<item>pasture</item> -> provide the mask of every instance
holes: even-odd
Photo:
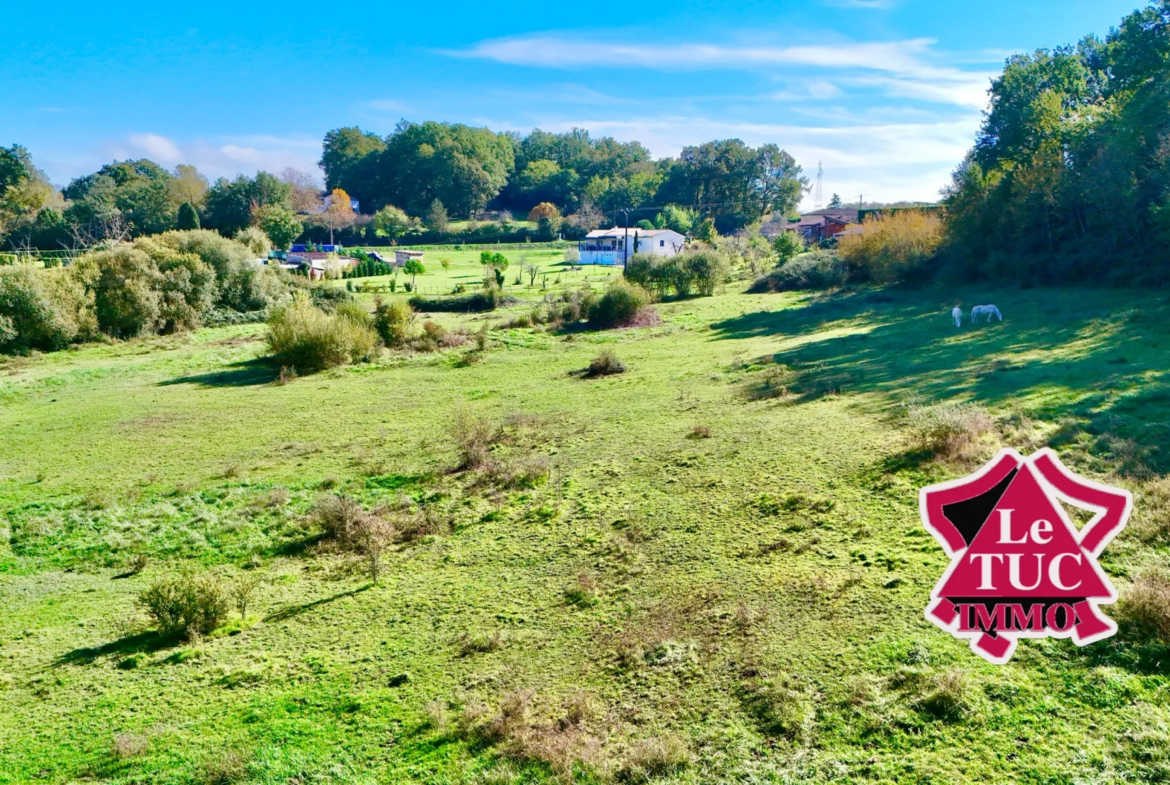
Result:
[[[4,360],[0,375],[0,743],[0,783],[353,783],[662,782],[1045,783],[1162,781],[1170,775],[1170,688],[1166,647],[1124,623],[1116,638],[1080,650],[1067,641],[1024,641],[1010,665],[991,667],[923,619],[923,607],[948,560],[918,522],[917,488],[968,472],[1000,446],[1055,446],[1072,468],[1134,489],[1136,515],[1101,560],[1122,593],[1141,568],[1166,561],[1170,530],[1168,430],[1170,311],[1161,295],[1093,290],[1004,291],[862,290],[825,295],[743,295],[731,287],[713,297],[658,304],[661,326],[568,334],[501,326],[527,305],[481,315],[435,317],[448,327],[491,328],[483,361],[464,365],[458,351],[382,355],[378,361],[283,382],[264,359],[263,325],[244,325]],[[154,635],[134,599],[155,577],[185,567],[262,577],[251,611],[200,640],[180,641]],[[392,549],[383,579],[372,584],[347,555],[322,543],[309,511],[327,494],[344,494],[370,508],[409,501],[435,525]],[[960,452],[940,457],[915,440],[906,412],[942,400],[982,405],[993,423]],[[487,418],[496,430],[491,459],[502,470],[540,457],[552,467],[545,480],[511,485],[487,470],[461,471],[449,423],[459,408]],[[478,254],[462,253],[445,273],[429,253],[423,292],[481,279]],[[997,303],[1006,320],[955,329],[950,314],[953,299]],[[576,374],[607,348],[624,360],[626,373],[592,380]],[[600,285],[603,272],[588,267],[548,286]],[[560,253],[539,262],[555,275]]]
[[[564,250],[541,248],[533,250],[515,250],[515,246],[506,246],[500,252],[510,261],[505,272],[506,287],[513,296],[539,298],[544,292],[557,290],[567,285],[576,288],[585,283],[601,286],[612,277],[620,274],[620,270],[614,267],[589,265],[574,267],[564,260]],[[480,250],[426,250],[424,264],[426,273],[417,277],[416,283],[420,294],[431,296],[451,293],[454,287],[461,284],[469,289],[478,288],[484,277],[484,268],[480,261]],[[367,278],[351,279],[356,289],[364,281],[377,288],[387,287],[392,276],[372,276]],[[403,284],[411,280],[408,275],[401,273],[397,276],[398,291],[403,292]],[[394,250],[383,247],[371,249],[389,256]],[[536,268],[535,279],[526,269]],[[447,269],[442,266],[441,259],[449,261]]]

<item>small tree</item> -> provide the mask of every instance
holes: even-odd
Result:
[[[440,257],[439,262],[444,271],[445,276],[449,275],[449,271],[451,264],[451,259],[448,257]]]
[[[799,233],[794,231],[785,231],[776,237],[773,242],[773,248],[778,257],[778,265],[783,265],[801,253],[805,250],[805,245],[803,239]]]
[[[257,589],[263,580],[263,575],[258,571],[242,575],[232,582],[231,589],[231,596],[237,611],[242,619],[246,619],[248,607],[252,604]]]
[[[412,290],[417,291],[416,276],[420,274],[425,274],[426,270],[422,262],[414,258],[407,260],[403,267],[403,271],[407,274],[411,276],[411,280]]]
[[[829,208],[836,209],[842,207],[842,200],[838,194],[834,193],[828,205]]]
[[[538,266],[533,264],[528,264],[523,268],[529,277],[529,288],[534,287],[535,279],[539,272]]]
[[[180,205],[177,215],[176,228],[179,230],[197,230],[201,228],[199,214],[195,207],[190,202],[185,202]]]
[[[446,232],[449,227],[449,220],[448,213],[441,201],[435,198],[432,202],[428,210],[426,218],[427,225],[433,230],[437,232]]]
[[[401,209],[388,204],[373,215],[372,223],[376,235],[380,237],[386,237],[393,243],[413,227],[414,221]]]
[[[334,188],[330,195],[326,215],[329,221],[330,231],[330,245],[334,244],[333,232],[335,228],[340,229],[352,226],[356,220],[356,216],[352,206],[352,200],[348,193],[340,188]]]
[[[542,219],[559,219],[561,216],[559,209],[553,204],[549,202],[542,202],[533,207],[528,215],[528,220],[532,222],[538,222]]]
[[[302,232],[304,228],[303,224],[291,210],[280,205],[270,205],[259,208],[254,214],[254,221],[269,238],[278,250],[286,251]]]

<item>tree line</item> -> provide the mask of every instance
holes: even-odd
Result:
[[[972,150],[955,173],[946,195],[947,216],[940,261],[951,276],[968,280],[1016,281],[1025,284],[1095,281],[1130,284],[1163,284],[1170,274],[1170,0],[1160,0],[1125,17],[1103,40],[1091,35],[1072,46],[1013,56],[991,86],[989,108]]]
[[[659,222],[685,215],[689,232],[709,220],[709,229],[728,234],[771,214],[793,211],[809,184],[793,157],[772,143],[753,148],[735,138],[686,147],[677,158],[654,159],[641,143],[594,137],[579,128],[559,135],[537,130],[525,136],[459,124],[402,122],[386,138],[350,126],[326,133],[320,163],[331,200],[324,200],[312,174],[289,169],[277,175],[267,172],[210,181],[193,166],[181,165],[172,170],[147,159],[116,161],[57,190],[22,146],[0,147],[0,238],[8,248],[80,248],[173,230],[212,229],[230,238],[250,226],[261,225],[279,247],[288,233],[322,243],[339,235],[349,242],[418,234],[426,242],[443,241],[453,220],[474,219],[489,208],[495,219],[462,229],[474,241],[518,232],[510,223],[513,211],[539,224],[536,239],[579,235],[604,224],[649,222],[670,205],[684,212],[664,213]],[[359,201],[362,215],[354,215],[347,206],[351,197]]]
[[[809,183],[792,156],[772,143],[753,148],[738,139],[719,140],[685,148],[677,158],[654,159],[640,142],[620,142],[608,137],[594,138],[582,128],[556,134],[537,129],[525,136],[458,124],[402,121],[387,138],[353,127],[335,129],[325,135],[321,163],[328,188],[342,188],[375,211],[391,205],[421,220],[441,209],[444,217],[470,218],[486,207],[529,214],[543,206],[549,218],[565,217],[568,225],[594,229],[609,217],[620,222],[650,219],[667,204],[693,207],[721,233],[730,233],[771,213],[789,214],[796,206]]]

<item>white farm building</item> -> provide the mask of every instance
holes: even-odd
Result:
[[[663,229],[648,230],[639,228],[617,228],[590,231],[579,243],[580,264],[611,265],[623,265],[628,258],[636,253],[663,256],[672,256],[684,250],[686,238],[673,230]]]

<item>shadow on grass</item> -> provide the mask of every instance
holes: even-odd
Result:
[[[812,298],[794,307],[780,295],[768,295],[790,307],[749,313],[712,324],[715,340],[775,338],[786,345],[771,356],[757,360],[766,370],[783,365],[793,374],[787,392],[805,401],[829,393],[876,393],[884,397],[883,409],[918,397],[927,402],[952,398],[966,399],[1056,422],[1072,417],[1094,455],[1108,458],[1112,469],[1127,472],[1144,468],[1162,473],[1170,469],[1170,312],[1167,302],[1140,293],[1089,288],[988,292],[890,289],[847,292]],[[973,302],[995,302],[1005,314],[1005,322],[954,327],[948,312],[959,299],[968,310]],[[749,373],[748,382],[758,384],[763,380]]]
[[[180,377],[160,382],[158,386],[168,386],[190,384],[205,387],[235,387],[258,386],[272,383],[278,379],[280,374],[280,366],[267,358],[262,358],[237,362],[227,366],[230,370]]]
[[[127,636],[100,646],[75,649],[56,658],[53,663],[55,666],[70,665],[89,665],[104,657],[138,654],[151,654],[161,650],[179,645],[182,641],[180,636],[172,634],[166,635],[152,631]]]
[[[1139,629],[1132,624],[1122,621],[1115,636],[1086,647],[1074,649],[1075,656],[1091,667],[1107,666],[1147,675],[1170,675],[1170,647],[1148,631]],[[1106,606],[1105,610],[1115,612],[1115,606]]]
[[[342,598],[355,596],[372,588],[373,584],[366,584],[360,587],[307,603],[285,607],[270,614],[264,619],[265,623],[283,621],[300,615],[320,606],[328,604]]]

